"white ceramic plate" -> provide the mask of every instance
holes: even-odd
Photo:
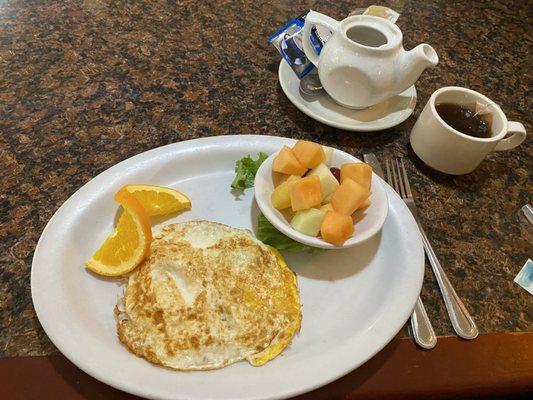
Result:
[[[33,258],[31,283],[34,306],[43,328],[62,353],[85,372],[114,387],[144,397],[162,399],[265,399],[284,398],[314,389],[338,378],[362,364],[386,345],[401,328],[409,316],[420,291],[423,277],[423,247],[415,222],[403,202],[391,189],[387,187],[390,204],[389,214],[381,232],[361,246],[318,254],[288,254],[285,259],[297,274],[303,309],[302,329],[282,355],[262,367],[253,367],[244,361],[216,371],[180,373],[155,366],[131,353],[122,346],[116,335],[113,308],[122,289],[119,281],[99,278],[84,270],[83,264],[113,229],[113,221],[119,206],[113,201],[113,193],[124,184],[133,182],[166,185],[181,190],[192,199],[193,210],[165,223],[195,219],[206,219],[252,230],[258,214],[251,189],[237,198],[230,191],[235,161],[248,154],[255,155],[259,150],[270,154],[292,141],[284,138],[263,136],[222,136],[182,142],[154,149],[119,163],[87,183],[63,204],[48,223],[39,241]]]
[[[341,246],[336,246],[326,242],[321,238],[311,236],[303,234],[293,229],[282,213],[274,208],[270,200],[271,195],[274,189],[274,185],[272,177],[272,164],[274,159],[278,152],[269,156],[263,163],[259,169],[256,176],[254,189],[256,201],[261,211],[270,222],[281,232],[295,240],[313,247],[329,249],[336,249],[352,247],[360,244],[367,240],[379,232],[386,218],[388,210],[388,202],[383,180],[374,173],[372,175],[370,205],[364,212],[360,214],[357,222],[355,225],[355,234],[350,238]],[[334,149],[331,165],[339,168],[343,163],[363,162],[353,156],[338,149]],[[297,141],[292,141],[291,147]]]
[[[378,104],[362,110],[355,110],[343,107],[338,104],[324,91],[317,96],[302,95],[299,89],[299,80],[286,61],[282,60],[279,67],[278,76],[282,89],[290,101],[301,111],[310,117],[324,124],[337,128],[352,131],[377,131],[393,127],[405,121],[413,112],[417,101],[417,95],[414,85],[398,95]]]

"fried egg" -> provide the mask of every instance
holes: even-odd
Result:
[[[293,337],[300,330],[301,308],[295,275],[286,265],[278,252],[254,238],[249,231],[207,221],[193,221],[166,226],[154,236],[149,257],[130,275],[124,295],[119,301],[115,309],[118,336],[121,342],[135,354],[159,365],[178,370],[204,370],[220,368],[244,359],[256,366],[262,365],[280,354],[290,343]]]

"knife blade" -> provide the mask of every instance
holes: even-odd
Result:
[[[380,178],[384,179],[383,171],[379,162],[376,157],[374,153],[363,154],[363,160],[372,167],[373,172],[375,172]]]
[[[531,224],[533,225],[533,207],[529,204],[527,204],[522,207],[522,211],[530,223]]]

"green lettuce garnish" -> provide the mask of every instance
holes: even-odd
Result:
[[[304,251],[313,253],[323,251],[322,249],[311,247],[296,241],[279,232],[268,220],[262,213],[259,213],[258,222],[257,236],[263,243],[271,246],[279,250],[284,250],[294,252],[300,252]],[[249,155],[237,161],[235,169],[236,175],[231,185],[232,188],[242,190],[253,187],[256,174],[261,164],[265,161],[268,156],[264,152],[259,152],[257,160],[253,160]]]
[[[236,168],[235,166],[236,175],[231,185],[232,188],[237,189],[243,190],[254,186],[254,182],[255,176],[261,164],[265,161],[268,156],[264,152],[259,152],[257,160],[253,160],[249,155],[237,161],[236,162]]]
[[[323,251],[324,249],[317,248],[306,245],[296,241],[279,232],[268,220],[261,212],[258,217],[258,221],[257,236],[260,241],[277,249],[278,250],[285,250],[293,252],[300,252],[305,251],[313,253]]]

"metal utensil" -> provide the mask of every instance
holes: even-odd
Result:
[[[369,164],[372,168],[373,172],[375,172],[380,178],[385,179],[384,177],[384,173],[380,163],[374,153],[370,153],[366,154],[363,154],[363,159],[365,163]]]
[[[531,224],[533,225],[533,207],[529,204],[525,204],[521,209],[523,213]]]
[[[425,349],[431,349],[435,347],[437,342],[437,338],[422,301],[419,296],[414,307],[411,317],[410,316],[411,332],[416,344]],[[364,161],[371,166],[373,170],[379,177],[384,178],[383,170],[374,153],[363,154]],[[392,184],[389,180],[389,183],[392,187]]]
[[[299,90],[304,94],[310,96],[316,96],[320,94],[323,90],[323,88],[318,75],[318,73],[315,69],[303,77],[300,81]]]
[[[395,189],[400,195],[412,213],[416,221],[420,231],[426,253],[442,294],[452,325],[455,331],[460,337],[470,340],[478,336],[478,328],[448,279],[438,260],[420,223],[419,216],[413,197],[403,161],[400,157],[400,160],[396,159],[387,160],[386,165],[387,173],[389,180],[393,182]]]

